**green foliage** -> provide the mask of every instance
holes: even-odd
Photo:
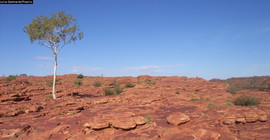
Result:
[[[227,88],[227,92],[231,93],[232,94],[236,94],[236,91],[238,91],[238,88],[234,85],[230,84]]]
[[[147,85],[155,85],[157,83],[155,81],[150,79],[146,79],[145,82]]]
[[[210,108],[215,108],[216,106],[216,104],[211,102],[211,104],[210,102],[207,106],[207,108],[212,109]]]
[[[248,95],[242,95],[240,96],[234,100],[234,104],[238,106],[257,106],[259,103],[259,98],[258,98],[254,96],[250,95],[246,96]]]
[[[175,94],[180,94],[180,92],[179,91],[175,91]]]
[[[80,80],[75,80],[74,83],[74,85],[79,86],[83,85],[82,84],[82,80],[78,79]]]
[[[48,98],[53,98],[52,94],[46,94],[45,97]]]
[[[201,99],[199,98],[193,98],[189,101],[201,101]]]
[[[126,89],[127,88],[131,88],[136,86],[136,85],[130,82],[129,82],[125,84]]]
[[[46,80],[46,85],[50,87],[54,86],[53,85],[53,79],[49,80]],[[56,79],[56,85],[59,84],[59,79]]]
[[[227,103],[220,104],[219,107],[226,107],[233,106],[235,105],[231,102],[225,102]]]
[[[144,119],[146,123],[152,122],[153,120],[152,116],[151,115],[147,115],[147,117],[146,115]]]
[[[28,75],[26,74],[21,74],[18,76],[22,77],[26,77]]]
[[[119,95],[123,90],[123,89],[119,87],[115,87],[114,89],[106,88],[104,90],[106,96],[111,95]]]
[[[103,84],[99,81],[95,81],[93,84],[93,86],[98,87],[99,87]]]
[[[79,74],[78,76],[77,74],[77,79],[81,79],[85,76],[83,74]]]
[[[123,91],[123,87],[122,89],[119,83],[116,82],[118,81],[114,80],[110,85],[114,86],[113,87],[113,89],[107,88],[107,87],[104,89],[105,95],[118,95]]]
[[[8,77],[3,80],[6,81],[11,81],[16,79],[18,77],[15,75],[9,75]]]

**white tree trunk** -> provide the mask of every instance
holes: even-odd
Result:
[[[56,81],[56,77],[57,63],[57,54],[54,54],[55,59],[54,72],[53,82],[53,86],[52,91],[53,99],[56,99],[55,91]]]

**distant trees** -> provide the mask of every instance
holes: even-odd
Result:
[[[44,16],[42,15],[32,20],[32,23],[26,26],[24,26],[23,31],[29,35],[31,43],[38,41],[39,44],[48,48],[53,51],[55,63],[54,68],[53,86],[52,91],[53,99],[56,99],[55,90],[56,77],[57,63],[57,55],[60,50],[65,46],[70,43],[74,42],[79,39],[80,40],[84,37],[83,32],[80,32],[80,30],[77,24],[77,20],[70,15],[66,14],[62,11],[60,12],[51,14],[51,17]]]

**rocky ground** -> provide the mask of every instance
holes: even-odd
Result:
[[[227,92],[228,84],[218,81],[209,81],[199,78],[175,77],[152,77],[148,76],[130,77],[85,77],[81,79],[77,79],[77,75],[64,75],[56,77],[59,79],[57,83],[57,99],[52,99],[51,92],[51,85],[50,80],[53,76],[39,77],[18,77],[14,80],[5,82],[4,78],[0,78],[0,104],[1,108],[0,113],[0,139],[99,139],[174,139],[185,139],[189,140],[194,139],[256,139],[270,139],[270,121],[268,120],[270,115],[270,92],[244,90],[238,91],[235,96]],[[234,106],[232,102],[241,94],[252,94],[260,98],[260,104],[257,106]],[[124,91],[119,95],[115,95],[105,96],[104,89],[114,89],[116,82]],[[98,80],[102,85],[93,86]],[[128,83],[133,83],[127,88],[123,88]]]

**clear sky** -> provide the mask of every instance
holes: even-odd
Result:
[[[75,0],[34,0],[34,5],[0,5],[0,75],[20,74],[25,73],[29,75],[35,75],[40,76],[53,74],[53,64],[54,66],[53,54],[51,50],[36,43],[31,44],[28,35],[23,32],[22,28],[26,25],[30,24],[33,18],[40,15],[50,16],[50,14],[60,11],[64,11],[77,19],[81,29],[84,33],[85,37],[81,40],[69,45],[62,49],[58,55],[58,69],[57,74],[61,75],[64,74],[81,73],[85,75],[94,76],[103,74],[105,76],[136,76],[146,74],[156,76],[177,76],[200,77],[207,79],[216,78],[227,78],[234,77],[270,75],[270,0]]]

